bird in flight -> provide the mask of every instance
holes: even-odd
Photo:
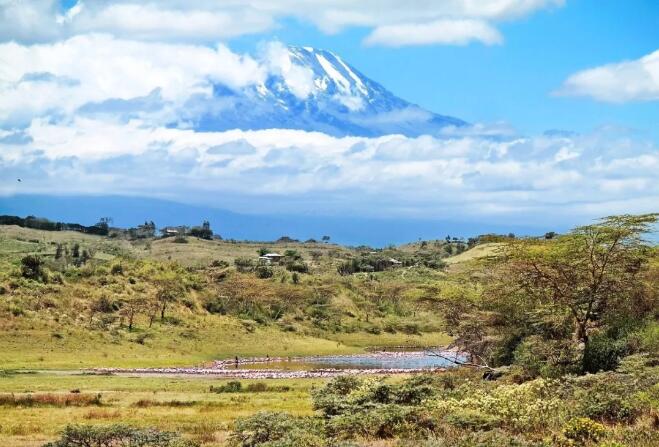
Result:
[[[19,177],[17,180],[18,182],[22,182],[22,181]]]

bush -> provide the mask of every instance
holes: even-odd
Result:
[[[154,429],[139,429],[120,424],[106,426],[96,426],[70,425],[65,428],[59,440],[52,443],[45,444],[44,447],[111,447],[115,446],[134,447],[194,447],[198,444],[182,439],[176,433],[159,431]]]
[[[260,265],[256,267],[255,271],[256,277],[260,279],[264,279],[271,278],[274,274],[273,270],[270,266]]]
[[[318,389],[312,391],[313,406],[315,410],[319,410],[327,417],[338,415],[351,408],[351,405],[345,397],[362,385],[361,380],[353,376],[339,376],[330,381],[325,387]]]
[[[615,369],[618,365],[621,358],[628,354],[628,347],[625,339],[615,339],[600,335],[592,337],[584,354],[584,372],[595,373],[599,371],[607,371]]]
[[[488,431],[481,431],[469,432],[448,436],[445,438],[431,438],[423,443],[416,442],[408,444],[403,442],[401,447],[498,447],[548,447],[550,444],[530,441],[519,435],[510,434],[500,429],[496,429]]]
[[[436,388],[437,382],[433,376],[427,375],[418,375],[406,380],[395,392],[394,401],[399,404],[408,405],[417,405],[422,403],[426,399],[436,394]]]
[[[29,255],[21,258],[21,274],[24,278],[42,282],[46,283],[48,280],[48,276],[46,271],[44,267],[42,259],[38,256],[34,255]]]
[[[488,391],[477,389],[455,397],[450,397],[432,402],[439,416],[445,416],[470,410],[487,414],[500,419],[502,426],[519,431],[532,431],[546,427],[561,420],[565,407],[557,391],[557,382],[541,379],[537,379],[520,385],[502,385]]]
[[[257,382],[255,383],[251,383],[247,385],[246,390],[246,391],[251,392],[263,392],[268,391],[269,388],[268,385],[262,382]]]
[[[421,437],[424,431],[430,432],[434,429],[435,423],[424,410],[416,407],[409,407],[392,404],[373,406],[372,408],[365,406],[360,410],[349,412],[333,418],[328,423],[328,433],[332,436],[338,438],[371,437],[384,439],[398,437]]]
[[[242,383],[239,381],[230,381],[224,385],[216,387],[211,386],[210,391],[217,393],[237,393],[242,391]]]
[[[299,261],[292,261],[294,262],[290,262],[286,263],[286,269],[291,272],[304,273],[308,273],[309,269],[307,264],[303,262]]]
[[[253,271],[254,267],[254,264],[252,260],[248,258],[237,258],[235,259],[234,260],[234,264],[237,270],[242,273],[249,272]]]
[[[576,418],[569,421],[565,426],[562,433],[568,439],[574,441],[583,443],[589,441],[597,442],[599,440],[605,435],[606,429],[603,425],[587,418]]]
[[[15,407],[76,407],[97,406],[101,405],[101,394],[84,394],[71,392],[70,394],[58,393],[28,394],[23,395],[9,394],[0,394],[0,406]]]
[[[177,234],[174,239],[173,242],[176,243],[188,243],[188,239],[183,235]]]
[[[619,374],[608,373],[584,377],[574,380],[579,385],[574,394],[574,399],[577,403],[577,415],[586,417],[595,420],[610,422],[633,422],[640,412],[640,408],[631,401],[631,397],[636,390],[637,384],[630,377]]]
[[[492,415],[475,410],[466,409],[464,410],[458,410],[446,416],[445,421],[451,425],[463,429],[474,431],[483,431],[490,430],[496,427],[500,424],[500,420]]]
[[[236,420],[230,439],[231,445],[239,447],[256,447],[260,446],[277,447],[323,447],[327,444],[323,437],[322,432],[323,425],[321,421],[310,418],[296,418],[286,413],[260,412],[252,416]]]
[[[203,303],[203,308],[208,312],[212,314],[219,314],[223,315],[227,313],[227,307],[224,299],[220,297],[213,297],[206,299]]]
[[[121,264],[113,264],[111,268],[110,273],[113,275],[123,275],[124,270],[123,269],[123,265]]]

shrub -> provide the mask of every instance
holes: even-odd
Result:
[[[434,427],[434,421],[420,408],[403,406],[392,404],[385,404],[372,407],[365,406],[360,410],[348,412],[330,419],[327,429],[329,434],[337,438],[368,437],[382,438],[405,437],[421,437],[424,431],[431,431]]]
[[[603,425],[588,418],[576,418],[570,420],[564,427],[562,433],[567,439],[583,443],[589,441],[597,442],[599,440],[605,435],[606,429]]]
[[[25,315],[25,311],[22,307],[11,304],[9,307],[9,312],[15,317],[17,317]]]
[[[242,383],[239,381],[230,381],[224,385],[219,386],[215,387],[211,386],[210,391],[217,393],[236,393],[242,391]]]
[[[139,429],[121,424],[106,426],[69,425],[65,428],[59,440],[52,443],[45,444],[44,447],[112,447],[116,446],[135,447],[194,447],[198,444],[180,438],[176,433],[159,431],[154,429]]]
[[[309,269],[307,264],[303,262],[299,261],[294,261],[286,263],[286,269],[291,272],[304,273],[308,273]]]
[[[338,415],[351,408],[351,405],[345,397],[362,385],[362,381],[356,377],[352,376],[339,376],[330,381],[325,387],[318,389],[312,391],[313,406],[315,410],[319,410],[327,417]]]
[[[227,313],[227,307],[225,301],[222,297],[213,297],[206,299],[203,303],[203,308],[207,311],[212,314],[221,314],[223,315]]]
[[[502,426],[519,431],[531,431],[544,428],[561,420],[565,408],[561,399],[558,395],[556,382],[543,379],[538,379],[519,385],[501,385],[489,391],[480,389],[466,392],[463,396],[451,397],[433,402],[439,416],[444,416],[470,410],[487,414],[500,419]]]
[[[519,435],[510,434],[500,429],[496,429],[488,431],[479,431],[462,433],[439,438],[431,438],[422,443],[415,442],[413,443],[402,443],[401,447],[498,447],[548,447],[549,445],[545,443],[530,441]]]
[[[463,429],[481,431],[491,430],[500,424],[500,420],[492,415],[476,410],[464,409],[466,410],[458,410],[453,412],[445,417],[445,421],[454,426]]]
[[[246,391],[251,392],[264,392],[268,390],[269,389],[268,385],[262,382],[257,382],[255,383],[251,383],[247,385],[246,390]]]
[[[256,267],[255,271],[256,277],[260,279],[264,279],[271,278],[274,274],[273,270],[270,266],[260,265]]]
[[[238,258],[234,259],[234,264],[237,270],[244,273],[253,271],[254,267],[254,264],[252,260],[248,258]]]
[[[15,407],[74,407],[97,406],[101,405],[101,394],[84,394],[71,392],[67,394],[63,393],[24,394],[26,395],[6,394],[0,395],[0,406]]]
[[[436,381],[434,377],[429,375],[418,375],[406,380],[395,392],[394,401],[399,404],[408,405],[417,405],[426,399],[432,396],[436,393]]]
[[[585,372],[595,373],[599,371],[607,371],[615,369],[618,365],[621,358],[628,354],[628,347],[625,339],[614,339],[602,335],[598,335],[591,338],[584,354],[583,366]]]
[[[110,273],[113,275],[123,275],[123,265],[121,264],[113,264],[111,268]]]
[[[577,403],[577,415],[596,420],[611,422],[633,422],[640,412],[640,408],[631,401],[631,397],[636,389],[637,385],[630,377],[619,374],[606,373],[576,379],[575,382],[578,386],[574,393],[574,399]]]
[[[322,434],[322,421],[306,418],[296,418],[286,413],[260,412],[252,416],[236,420],[230,439],[231,445],[239,447],[255,447],[259,446],[280,447],[322,447],[327,445]]]
[[[21,258],[21,275],[27,279],[31,279],[36,281],[47,282],[48,278],[47,272],[44,268],[43,261],[39,256],[33,255],[29,255]]]

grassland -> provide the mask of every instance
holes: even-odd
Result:
[[[240,243],[189,238],[187,243],[174,243],[172,239],[137,241],[118,240],[72,232],[49,232],[4,225],[0,230],[0,285],[4,292],[0,304],[5,316],[0,323],[0,364],[7,368],[66,369],[101,366],[144,367],[193,365],[234,356],[333,354],[358,352],[369,346],[420,346],[445,344],[451,341],[441,330],[441,318],[424,301],[432,282],[442,280],[442,272],[406,268],[378,273],[371,278],[363,273],[344,279],[336,274],[336,265],[355,254],[355,250],[330,244],[310,243]],[[184,305],[174,304],[169,312],[172,318],[165,324],[149,322],[153,317],[144,309],[134,317],[134,326],[128,331],[122,311],[96,314],[92,307],[103,298],[116,307],[137,296],[152,300],[162,288],[153,277],[171,273],[169,281],[189,282]],[[212,263],[231,266],[236,258],[255,258],[260,248],[283,253],[294,249],[311,268],[310,274],[303,275],[298,285],[280,285],[292,281],[284,268],[276,267],[274,278],[259,281],[251,274],[238,274],[231,267],[209,268]],[[63,279],[45,284],[23,280],[20,276],[20,260],[27,255],[36,255],[45,260],[50,270]],[[213,296],[235,294],[251,306],[249,312],[241,308],[226,314],[210,314],[201,308]],[[77,245],[93,254],[92,260],[82,267],[54,260],[57,247],[63,244],[69,247]],[[290,306],[283,318],[274,321],[269,316],[271,302]],[[115,263],[126,271],[117,276],[107,272]],[[329,294],[329,301],[316,302],[319,289]]]
[[[41,373],[31,374],[10,374],[0,378],[0,397],[8,392],[20,397],[29,394],[36,397],[70,395],[71,390],[80,391],[79,395],[101,396],[100,405],[58,406],[38,404],[31,406],[0,406],[0,445],[18,447],[35,447],[55,438],[62,428],[70,423],[101,424],[120,422],[142,427],[156,427],[164,430],[177,431],[208,446],[224,445],[232,420],[265,409],[288,412],[297,415],[311,415],[312,411],[309,395],[310,388],[323,384],[322,380],[272,380],[267,383],[273,387],[288,387],[287,391],[246,392],[221,394],[210,392],[210,386],[223,385],[226,381],[201,378],[148,378]],[[244,380],[243,384],[247,385],[255,381]]]
[[[300,415],[311,415],[310,390],[326,381],[305,379],[267,381],[281,391],[226,394],[210,393],[210,387],[222,384],[223,380],[206,378],[127,377],[84,375],[83,369],[95,367],[155,367],[200,365],[223,357],[280,356],[357,353],[374,346],[432,346],[448,344],[452,340],[443,330],[443,319],[432,304],[438,289],[450,294],[456,283],[441,270],[411,267],[341,277],[336,266],[359,255],[357,249],[322,243],[265,243],[188,239],[187,243],[175,243],[173,239],[128,241],[72,232],[49,232],[11,226],[0,226],[0,397],[10,394],[20,403],[30,394],[36,404],[0,404],[0,445],[39,446],[55,437],[69,423],[107,424],[117,422],[180,432],[206,446],[223,446],[233,420],[266,409]],[[239,273],[233,266],[235,258],[255,259],[259,249],[283,253],[293,250],[310,268],[294,282],[292,274],[282,266],[273,266],[273,277],[258,280],[252,271]],[[21,275],[21,259],[32,254],[43,260],[49,276],[48,282],[27,280]],[[159,292],[180,286],[182,293],[167,307],[167,319],[159,318]],[[91,397],[101,395],[100,404],[63,405],[51,404],[73,396]],[[91,259],[81,266],[67,254],[76,245],[90,253]],[[412,245],[389,250],[384,256],[413,256],[423,248]],[[144,300],[129,329],[125,309],[139,299]],[[210,310],[209,304],[225,297],[231,305],[220,311]],[[447,253],[440,242],[422,250]],[[67,256],[56,260],[58,247],[66,247]]]

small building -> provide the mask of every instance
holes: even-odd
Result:
[[[259,261],[264,263],[266,264],[270,264],[274,262],[279,262],[283,257],[283,255],[276,253],[268,253],[264,255],[259,257]]]
[[[185,236],[187,233],[187,229],[184,225],[179,227],[165,227],[160,230],[162,237]]]
[[[390,258],[389,261],[390,264],[395,267],[400,266],[403,264],[402,262],[393,258]]]

